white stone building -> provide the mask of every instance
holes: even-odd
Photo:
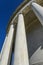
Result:
[[[32,1],[25,0],[17,9],[13,14],[13,17],[12,15],[8,25],[7,30],[7,31],[4,43],[0,54],[0,65],[11,65],[12,53],[14,54],[13,65],[43,65],[43,0],[33,0],[35,1],[31,0]]]

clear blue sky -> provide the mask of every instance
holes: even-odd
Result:
[[[21,2],[22,4],[23,0],[0,0],[0,52],[5,38],[6,32],[6,28],[9,21],[10,17],[14,11],[15,11],[18,6],[18,4],[19,6]]]

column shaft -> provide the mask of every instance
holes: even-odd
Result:
[[[1,61],[1,52],[0,54],[0,63]]]
[[[43,25],[43,7],[39,5],[36,3],[32,2],[31,6],[32,8],[32,9],[39,20],[42,25]]]
[[[16,38],[15,45],[14,58],[14,65],[29,65],[28,54],[27,47],[27,43],[25,30],[24,19],[22,14],[19,14],[18,21],[17,29]]]
[[[6,45],[7,39],[7,35],[6,36],[2,47],[1,54],[0,52],[1,55],[1,59],[4,51],[4,49]]]
[[[9,65],[10,63],[11,55],[12,49],[12,45],[13,39],[14,29],[13,25],[11,25],[8,35],[6,44],[3,52],[1,61],[1,65]]]

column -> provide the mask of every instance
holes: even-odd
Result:
[[[0,55],[1,55],[0,59],[1,59],[4,51],[4,49],[6,45],[7,39],[7,35],[6,35],[2,48]]]
[[[28,53],[27,48],[27,44],[26,35],[24,22],[23,14],[19,14],[18,18],[18,22],[16,35],[15,45],[14,58],[14,65],[29,65]]]
[[[12,49],[12,45],[14,32],[14,26],[15,25],[11,24],[10,29],[8,35],[6,44],[3,52],[1,61],[1,65],[9,65],[10,63],[11,55]]]
[[[0,62],[1,60],[1,52],[0,54]]]
[[[32,2],[31,5],[32,9],[39,20],[42,25],[43,25],[43,7],[34,2]]]

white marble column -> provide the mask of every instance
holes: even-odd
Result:
[[[32,2],[31,5],[32,9],[39,20],[42,25],[43,25],[43,7],[34,2]]]
[[[2,48],[0,55],[1,55],[0,59],[1,59],[4,51],[4,49],[6,45],[7,39],[7,35],[6,35]]]
[[[14,31],[14,26],[13,23],[10,27],[10,29],[8,35],[6,44],[2,55],[1,61],[1,65],[9,65],[10,63],[11,56],[12,48],[13,37]]]
[[[18,22],[16,35],[15,45],[14,58],[14,65],[29,65],[28,53],[27,48],[27,43],[26,36],[25,27],[23,14],[19,14],[18,18]]]
[[[1,60],[1,52],[0,54],[0,62]]]

